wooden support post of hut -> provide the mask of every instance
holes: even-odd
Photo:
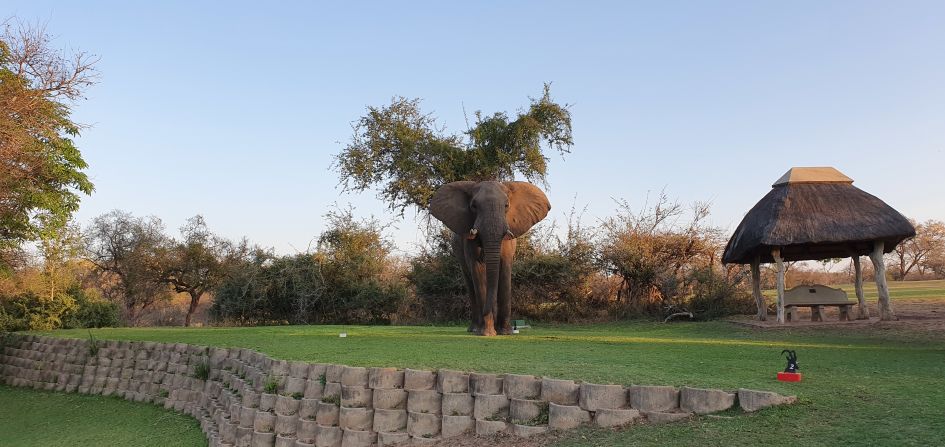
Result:
[[[760,257],[756,256],[751,264],[751,273],[752,295],[756,302],[758,319],[761,321],[767,321],[767,305],[764,299],[761,289],[760,261]]]
[[[858,304],[858,310],[857,319],[862,320],[869,320],[869,310],[865,298],[863,287],[863,280],[862,269],[859,255],[855,255],[852,257],[855,274],[854,286]]]
[[[874,267],[874,274],[878,295],[878,306],[880,315],[880,319],[885,321],[898,319],[893,311],[891,307],[888,286],[886,280],[886,269],[883,257],[884,251],[884,243],[881,241],[875,241],[873,251],[869,254]]]
[[[896,318],[889,301],[889,296],[882,257],[905,239],[915,235],[915,229],[904,216],[879,199],[853,186],[853,180],[833,168],[827,167],[803,167],[791,169],[775,182],[771,189],[746,215],[733,234],[726,247],[722,263],[751,264],[753,291],[760,321],[766,319],[766,303],[761,295],[760,276],[760,263],[776,263],[778,270],[778,322],[784,322],[785,312],[783,306],[784,262],[853,257],[857,280],[858,318],[870,318],[862,290],[862,274],[859,257],[868,255],[873,262],[879,294],[880,319],[887,320]]]
[[[777,323],[785,323],[784,299],[785,287],[785,267],[780,253],[780,249],[774,249],[771,254],[777,268],[776,286],[777,296]]]

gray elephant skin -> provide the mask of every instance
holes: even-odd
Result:
[[[462,266],[471,310],[471,324],[468,331],[487,336],[512,333],[511,320],[511,270],[517,239],[547,215],[551,207],[546,195],[537,187],[527,182],[508,181],[504,182],[490,181],[477,182],[469,181],[457,181],[442,186],[433,195],[430,202],[430,213],[444,224],[454,233],[452,240],[453,251]]]

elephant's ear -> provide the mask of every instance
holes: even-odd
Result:
[[[547,215],[551,208],[550,204],[545,194],[538,188],[530,183],[511,181],[512,182],[502,182],[508,192],[509,202],[509,209],[506,216],[509,228],[515,237],[519,237]]]
[[[476,183],[472,181],[455,181],[447,184],[439,188],[432,196],[430,202],[430,211],[433,216],[442,222],[455,233],[460,234],[468,233],[474,224],[474,217],[469,209],[469,205],[472,195],[472,190]]]

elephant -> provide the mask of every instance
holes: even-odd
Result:
[[[430,198],[430,214],[442,222],[453,232],[452,249],[462,267],[471,310],[471,323],[468,331],[485,336],[512,334],[511,319],[511,270],[517,239],[547,215],[551,207],[546,195],[538,188],[530,183],[515,181],[455,181],[442,186]]]

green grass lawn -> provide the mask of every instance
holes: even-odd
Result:
[[[115,397],[110,397],[37,391],[0,385],[0,446],[42,446],[46,447],[65,446],[205,446],[207,443],[196,420],[189,416],[173,413],[152,405],[131,402]]]
[[[96,338],[176,342],[252,348],[282,359],[340,363],[356,366],[387,366],[523,373],[601,383],[682,385],[731,389],[744,387],[798,395],[799,404],[752,414],[728,413],[735,418],[700,418],[692,422],[662,426],[640,426],[618,431],[586,429],[567,434],[557,442],[562,446],[676,445],[680,446],[777,445],[791,446],[888,445],[945,445],[945,336],[891,329],[887,326],[796,328],[763,331],[722,322],[690,323],[627,322],[591,325],[538,325],[512,337],[482,338],[468,335],[462,327],[295,326],[244,328],[125,328],[92,330]],[[804,381],[796,384],[779,383],[773,377],[785,365],[779,351],[786,348],[797,350]],[[15,412],[2,418],[15,426],[37,419],[28,412]],[[0,397],[13,392],[50,399],[58,395],[0,388]],[[51,333],[62,337],[88,337],[86,330],[64,330]],[[108,404],[134,405],[107,399]],[[348,338],[338,338],[340,331],[347,331]],[[78,396],[61,396],[65,399],[86,399]]]

